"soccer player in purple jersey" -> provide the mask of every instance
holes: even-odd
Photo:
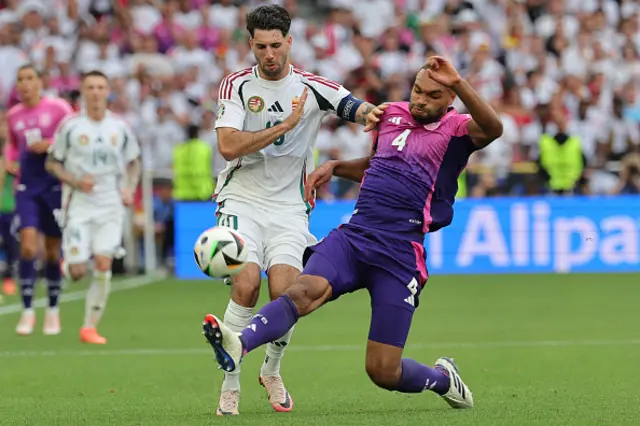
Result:
[[[358,160],[330,162],[320,167],[310,176],[305,189],[307,197],[334,175],[362,183],[361,192],[351,219],[307,251],[304,270],[293,285],[281,296],[261,309],[248,327],[239,334],[234,333],[214,315],[207,315],[203,324],[204,333],[222,369],[233,372],[246,353],[283,335],[303,316],[346,293],[365,288],[370,292],[372,311],[366,358],[366,371],[373,382],[381,388],[407,393],[417,393],[430,390],[440,395],[454,408],[472,408],[472,394],[462,380],[452,359],[441,356],[432,368],[402,355],[420,293],[428,277],[423,243],[425,235],[451,224],[458,177],[473,152],[484,147],[502,134],[502,123],[495,112],[458,73],[448,61],[440,57],[431,57],[417,75],[409,103],[399,102],[389,104],[381,118],[372,156]],[[459,115],[451,106],[457,95],[471,114]]]
[[[16,190],[16,218],[20,235],[19,276],[24,310],[15,332],[21,335],[32,334],[35,323],[35,313],[32,303],[34,287],[37,276],[34,264],[38,253],[38,233],[43,233],[45,237],[45,259],[44,274],[47,281],[49,302],[45,317],[43,332],[48,335],[60,334],[60,324],[58,310],[58,299],[60,291],[61,275],[60,267],[61,231],[56,220],[61,207],[61,183],[44,169],[45,160],[57,126],[73,109],[63,100],[41,96],[42,82],[38,71],[31,65],[25,65],[17,72],[17,88],[22,101],[9,110],[7,118],[8,122],[8,142],[5,149],[5,166],[8,173],[18,176],[19,180]]]

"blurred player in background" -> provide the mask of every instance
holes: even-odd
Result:
[[[7,173],[4,166],[4,161],[0,161],[0,196],[0,237],[2,240],[2,248],[5,254],[5,262],[6,266],[3,275],[2,292],[10,296],[15,294],[16,288],[14,277],[14,270],[17,257],[17,241],[15,237],[14,226],[15,200],[15,176]],[[4,148],[5,138],[2,148]]]
[[[21,102],[10,109],[7,116],[8,124],[8,139],[5,149],[5,168],[8,173],[18,177],[19,181],[16,190],[16,219],[19,231],[20,247],[18,272],[24,309],[16,329],[17,334],[26,335],[32,334],[36,319],[32,303],[37,273],[35,267],[35,262],[38,255],[38,235],[40,231],[45,237],[45,256],[44,275],[47,281],[49,302],[45,317],[43,332],[48,335],[60,334],[60,324],[58,306],[61,279],[60,266],[60,258],[61,232],[56,219],[61,207],[61,183],[54,177],[47,173],[44,166],[47,153],[57,126],[67,114],[72,112],[71,108],[65,101],[41,96],[42,82],[38,71],[31,65],[25,65],[17,72],[17,87]]]
[[[81,91],[85,106],[85,113],[72,115],[63,122],[56,133],[51,152],[47,160],[47,170],[59,179],[64,184],[63,197],[64,212],[62,216],[63,234],[64,271],[74,281],[83,278],[87,271],[87,264],[93,256],[94,265],[93,278],[86,299],[84,323],[80,330],[80,341],[92,344],[107,344],[107,339],[97,333],[97,325],[105,310],[110,288],[113,256],[121,249],[125,211],[125,207],[131,206],[140,175],[140,150],[136,137],[123,119],[107,110],[107,103],[110,92],[108,78],[101,71],[92,71],[82,76]]]
[[[219,152],[229,162],[218,178],[215,199],[218,204],[217,224],[237,229],[246,241],[249,252],[249,264],[232,282],[231,297],[224,318],[231,329],[238,333],[250,323],[259,294],[262,269],[268,274],[270,296],[273,301],[288,288],[302,270],[302,258],[305,248],[316,240],[308,231],[308,216],[314,204],[313,198],[305,202],[302,191],[303,185],[314,166],[313,151],[322,119],[331,112],[349,121],[365,124],[383,111],[354,97],[338,83],[295,69],[290,62],[289,54],[293,40],[290,34],[291,17],[285,9],[276,5],[264,5],[247,14],[247,28],[251,36],[250,45],[258,65],[229,75],[222,81],[219,90],[219,107],[216,124]],[[292,411],[293,402],[280,377],[280,361],[291,337],[292,330],[286,330],[267,345],[265,361],[262,366],[259,381],[266,389],[270,404],[278,412]],[[240,388],[238,370],[225,375],[217,415],[238,414]]]
[[[373,382],[382,388],[407,393],[416,393],[431,390],[440,395],[454,408],[472,408],[473,396],[462,380],[452,359],[440,357],[433,368],[402,356],[420,293],[428,278],[424,245],[425,233],[436,231],[451,224],[458,178],[471,154],[502,135],[502,123],[494,111],[459,74],[449,62],[439,57],[431,57],[417,75],[409,102],[395,102],[389,105],[382,117],[372,155],[358,160],[330,162],[320,167],[310,176],[305,189],[307,199],[313,190],[337,175],[363,184],[350,222],[332,232],[318,244],[308,249],[304,271],[284,294],[261,309],[239,336],[212,314],[205,317],[204,332],[222,368],[227,372],[236,369],[244,354],[280,336],[303,316],[344,294],[365,288],[370,292],[372,312],[366,359],[366,371]],[[471,114],[458,115],[451,105],[458,96]]]

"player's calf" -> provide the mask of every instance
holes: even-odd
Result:
[[[296,306],[299,316],[306,316],[318,308],[330,298],[332,291],[331,286],[327,280],[319,276],[307,275],[301,275],[291,287],[285,292],[285,296]]]

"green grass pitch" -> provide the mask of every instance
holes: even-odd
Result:
[[[524,275],[433,277],[422,294],[420,306],[414,320],[406,355],[431,365],[441,355],[455,357],[463,377],[475,395],[476,409],[463,411],[451,409],[433,393],[406,395],[382,391],[369,382],[364,369],[364,352],[369,320],[367,292],[346,296],[299,322],[281,372],[296,404],[293,413],[275,413],[267,403],[263,388],[258,385],[257,376],[264,353],[262,349],[250,354],[243,362],[241,416],[236,418],[215,417],[222,375],[200,333],[203,316],[208,312],[223,314],[228,298],[228,287],[213,281],[185,282],[169,280],[112,294],[100,331],[110,340],[104,348],[79,344],[77,334],[85,303],[79,300],[61,304],[63,332],[60,336],[44,336],[41,332],[42,309],[35,334],[27,338],[14,335],[18,313],[0,313],[0,425],[119,425],[323,425],[611,425],[631,425],[640,422],[640,276],[630,275]],[[16,296],[5,300],[5,306],[19,302]],[[72,292],[83,287],[70,285],[65,291]]]

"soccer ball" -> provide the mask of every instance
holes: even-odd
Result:
[[[204,231],[198,238],[194,247],[194,255],[196,263],[203,273],[210,277],[217,278],[227,278],[236,275],[243,270],[246,265],[248,255],[248,251],[244,241],[237,231],[226,227],[216,226]]]

